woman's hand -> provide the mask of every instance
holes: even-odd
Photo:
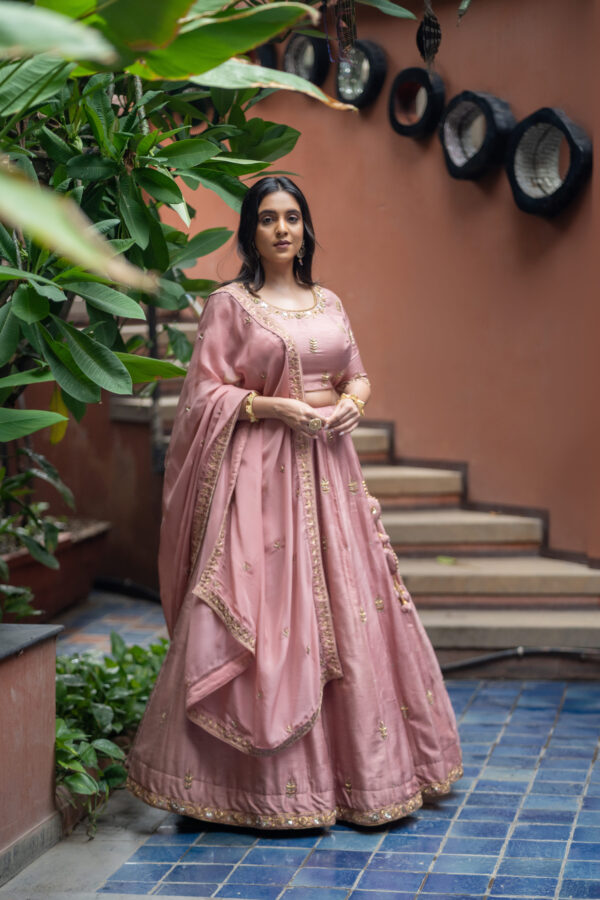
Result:
[[[325,422],[328,430],[341,435],[351,432],[359,423],[361,417],[357,406],[353,400],[346,398],[341,398],[336,405],[334,410]]]
[[[310,437],[316,437],[319,431],[312,431],[309,427],[310,421],[317,418],[324,423],[328,420],[319,415],[318,408],[313,407],[302,401],[282,398],[277,400],[276,413],[276,417],[286,425],[295,431],[300,432]]]

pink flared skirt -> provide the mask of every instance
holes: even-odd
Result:
[[[323,431],[311,444],[322,560],[341,675],[324,683],[318,714],[304,735],[272,753],[247,753],[194,721],[185,689],[190,652],[190,624],[201,600],[191,589],[185,600],[171,645],[128,760],[128,789],[151,805],[208,821],[262,828],[304,828],[328,825],[339,819],[373,826],[406,816],[422,805],[424,797],[445,794],[463,772],[454,715],[433,650],[396,567],[396,561],[381,523],[379,503],[367,491],[350,435],[329,440]],[[234,556],[246,559],[244,543],[253,522],[238,519],[234,496],[227,527]],[[265,589],[274,605],[281,585],[275,576]],[[274,484],[264,503],[277,504],[280,485]],[[281,692],[294,690],[282,677]],[[303,679],[300,669],[287,677]],[[223,688],[214,696],[227,698]],[[311,604],[311,596],[296,601]],[[256,642],[260,646],[261,630],[259,625]]]

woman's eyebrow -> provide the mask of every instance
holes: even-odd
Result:
[[[259,215],[272,214],[277,214],[277,210],[267,209],[259,211]],[[300,210],[296,208],[291,208],[285,211],[286,215],[290,213],[300,214]]]

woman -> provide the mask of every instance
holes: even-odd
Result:
[[[371,390],[344,309],[336,295],[312,282],[311,268],[316,239],[303,193],[287,178],[266,177],[250,188],[242,207],[237,243],[244,264],[237,279],[208,297],[178,409],[166,465],[159,563],[162,601],[172,642],[129,758],[129,789],[150,804],[202,819],[263,828],[300,828],[331,824],[338,818],[369,826],[399,818],[420,807],[424,795],[444,793],[462,773],[454,717],[433,652],[397,570],[397,561],[381,523],[379,504],[367,491],[350,434],[359,422]]]

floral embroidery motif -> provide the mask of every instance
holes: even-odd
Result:
[[[348,487],[351,493],[355,494],[356,493],[358,489],[358,485],[356,481],[352,480],[348,482]]]
[[[305,649],[307,655],[310,655],[311,651],[311,649],[309,645],[307,645]]]
[[[335,436],[335,433],[331,431],[328,430],[327,434],[327,438],[330,442],[334,440]]]
[[[394,587],[398,597],[402,606],[408,605],[410,600],[410,595],[406,588],[399,580],[395,575],[394,577]]]
[[[263,695],[263,692],[259,690],[257,693],[257,699],[262,699]]]
[[[346,779],[345,784],[344,782],[344,787],[348,793],[352,793],[352,784],[350,780],[351,779]]]
[[[246,561],[245,560],[242,567],[244,571],[248,572],[252,570],[252,567],[250,563]]]
[[[167,719],[168,714],[166,713],[168,712],[164,711],[161,714],[161,719],[160,724],[161,726],[165,724]]]
[[[250,316],[246,316],[243,321],[245,325],[250,325],[252,322],[252,320]]]
[[[281,464],[283,465],[280,465],[280,472],[285,472],[285,464]]]
[[[309,347],[310,351],[314,353],[318,352],[318,344],[316,338],[310,338],[309,341]]]
[[[283,636],[287,638],[289,635],[290,631],[289,627],[284,627],[282,631]]]
[[[430,705],[433,705],[434,701],[434,696],[431,690],[428,689],[426,692],[426,696],[428,701]]]
[[[327,537],[323,536],[321,540],[322,546],[323,551],[327,551],[328,547]]]
[[[199,332],[197,335],[197,340],[201,340],[200,341],[204,339],[204,332]]]
[[[321,488],[324,493],[326,493],[330,491],[330,484],[328,480],[329,479],[323,478],[321,480]]]
[[[321,383],[325,386],[329,385],[330,381],[330,373],[324,372],[321,376]]]
[[[290,778],[286,784],[286,795],[291,796],[295,796],[297,789],[297,785],[293,778]]]
[[[400,707],[404,719],[408,719],[409,717],[409,707],[404,705]]]
[[[191,789],[193,781],[193,777],[192,773],[189,771],[185,773],[184,782],[184,786],[187,790]]]
[[[282,541],[280,540],[275,540],[273,544],[273,548],[276,550],[281,549],[282,545]]]
[[[186,412],[188,412],[192,409],[191,408],[190,406],[186,406],[185,409]]]
[[[365,610],[361,607],[359,610],[360,618],[363,623],[367,621],[367,616]]]
[[[388,736],[388,730],[383,721],[381,720],[380,720],[378,725],[378,729],[380,733],[382,740],[386,740]]]
[[[378,611],[380,611],[384,609],[384,600],[381,596],[377,596],[374,601],[375,602],[375,606]]]

